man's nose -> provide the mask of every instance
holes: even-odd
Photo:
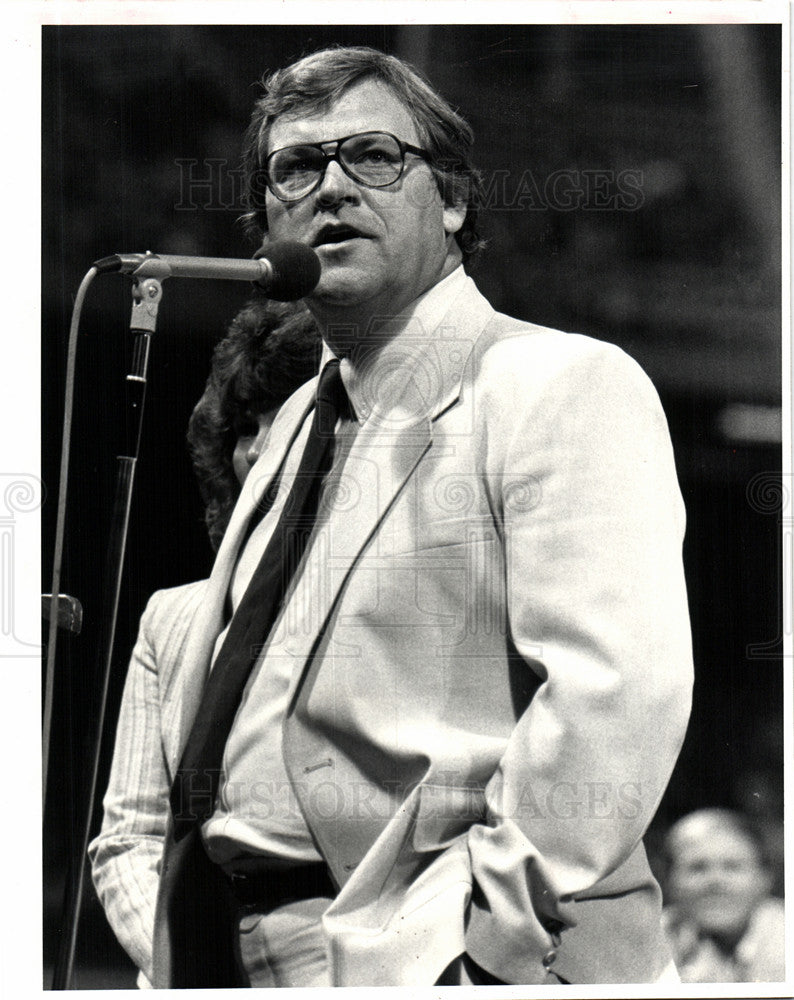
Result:
[[[343,201],[354,201],[360,198],[360,190],[355,181],[346,174],[339,163],[334,159],[327,163],[323,178],[319,186],[316,190],[316,199],[318,204],[324,207],[329,207]]]

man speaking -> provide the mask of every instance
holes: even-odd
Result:
[[[162,704],[171,724],[162,739],[167,784],[157,793],[167,814],[153,947],[154,986],[388,986],[648,982],[677,978],[661,933],[659,889],[648,868],[641,840],[666,786],[684,734],[691,692],[691,647],[681,556],[684,516],[667,428],[655,391],[635,363],[614,346],[496,314],[464,269],[481,245],[475,229],[479,178],[470,163],[471,130],[409,66],[374,49],[338,48],[318,52],[270,76],[252,119],[248,150],[250,221],[264,239],[293,239],[313,247],[321,261],[321,280],[307,300],[326,342],[322,373],[284,404],[234,511],[209,582],[203,610]]]

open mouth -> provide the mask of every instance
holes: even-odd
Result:
[[[345,225],[329,225],[323,227],[318,233],[313,242],[314,248],[339,244],[355,238],[366,238],[365,234],[352,227]]]

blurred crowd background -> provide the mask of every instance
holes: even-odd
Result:
[[[371,44],[411,60],[472,123],[489,196],[482,227],[491,245],[473,275],[493,306],[514,316],[616,342],[645,368],[659,391],[669,419],[689,525],[685,548],[697,676],[692,717],[681,758],[647,839],[651,859],[664,879],[663,838],[674,821],[700,807],[733,807],[760,825],[777,897],[783,888],[782,810],[781,341],[781,29],[777,24],[651,26],[357,26],[47,27],[43,31],[42,477],[44,481],[42,589],[48,591],[55,524],[67,330],[74,293],[91,262],[111,253],[144,251],[247,258],[257,249],[242,237],[240,166],[241,140],[262,74],[326,44]],[[69,861],[79,842],[89,768],[86,758],[100,696],[95,653],[116,454],[124,434],[123,383],[131,357],[129,279],[110,275],[95,281],[86,304],[80,346],[67,536],[61,589],[81,599],[86,617],[82,635],[60,638],[45,833],[45,986],[58,950]],[[167,281],[154,341],[109,704],[111,736],[130,647],[147,597],[153,590],[206,576],[213,563],[184,441],[188,416],[204,385],[213,346],[248,293],[242,283]],[[134,975],[90,893],[81,926],[75,987],[133,986]],[[104,786],[110,741],[106,741],[99,782]]]

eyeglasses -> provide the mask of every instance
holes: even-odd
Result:
[[[265,182],[275,197],[284,202],[297,201],[309,194],[322,183],[328,163],[335,160],[347,175],[358,183],[371,188],[383,188],[395,183],[404,173],[406,153],[411,153],[429,162],[430,156],[426,151],[402,141],[390,133],[378,131],[370,131],[320,143],[295,145],[277,149],[268,156],[264,166]]]

